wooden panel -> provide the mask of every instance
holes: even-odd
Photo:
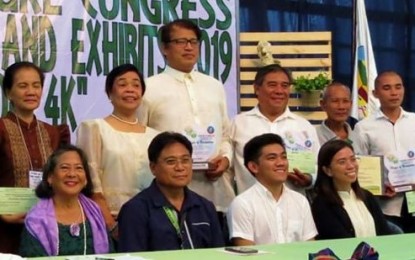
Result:
[[[283,67],[289,69],[292,73],[293,78],[310,75],[311,77],[316,76],[323,71],[331,77],[332,73],[332,59],[331,32],[281,32],[277,33],[259,32],[241,33],[240,36],[240,95],[240,106],[243,111],[248,110],[257,104],[253,88],[253,81],[259,64],[259,60],[257,54],[257,45],[259,41],[264,40],[270,42],[274,60],[278,59]],[[292,111],[304,117],[314,123],[318,123],[326,118],[326,114],[318,108],[311,108],[302,107],[302,102],[296,97],[299,95],[291,95],[288,105],[292,108]]]
[[[326,119],[326,115],[324,111],[305,112],[302,112],[304,111],[298,112],[297,110],[296,114],[301,116],[307,119],[307,120],[311,120],[322,121],[325,119]]]
[[[331,32],[323,31],[325,32],[271,32],[273,33],[266,32],[262,32],[240,33],[240,42],[249,42],[262,40],[279,42],[302,41],[331,41]]]
[[[330,68],[332,64],[331,58],[295,58],[291,59],[285,59],[281,60],[281,66],[286,67],[299,67],[297,68],[306,67],[321,68],[326,70],[329,66]],[[258,60],[254,59],[250,59],[242,58],[240,60],[240,64],[241,68],[246,67],[250,67],[257,68],[258,66]]]
[[[292,71],[292,75],[294,79],[295,78],[301,76],[309,76],[314,77],[318,75],[322,71]],[[253,83],[256,73],[257,72],[251,71],[244,71],[240,72],[240,80],[243,81],[252,81],[252,83]],[[331,78],[331,71],[326,71],[329,75]]]
[[[279,55],[296,54],[331,54],[331,46],[326,44],[324,45],[288,45],[272,46],[270,49],[273,54],[274,57],[278,57]],[[241,46],[240,48],[240,52],[241,56],[249,54],[257,53],[257,46],[256,44],[252,46]]]
[[[241,98],[240,100],[242,108],[243,107],[253,107],[257,105],[257,103],[258,103],[256,98]]]
[[[257,103],[257,99],[254,97],[244,97],[240,99],[243,105],[243,107],[252,107],[256,105]],[[288,106],[293,107],[303,107],[303,105],[300,99],[298,98],[290,98],[289,101]]]
[[[254,92],[254,88],[252,84],[250,85],[240,85],[240,94],[253,94]]]
[[[241,72],[240,73],[240,80],[243,81],[253,81],[255,77],[256,73],[257,72],[249,71],[243,71]]]

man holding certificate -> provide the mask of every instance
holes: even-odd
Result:
[[[412,192],[404,194],[405,191],[412,190],[415,183],[414,179],[415,175],[415,135],[412,133],[415,128],[415,113],[410,113],[403,110],[401,106],[405,92],[401,77],[395,71],[387,71],[379,74],[375,80],[375,88],[373,92],[374,96],[380,100],[380,108],[372,115],[357,124],[355,128],[356,133],[359,138],[358,143],[358,147],[359,153],[369,155],[383,155],[386,175],[385,178],[385,196],[380,197],[380,202],[383,212],[389,220],[397,224],[406,232],[415,232],[415,218],[408,209],[407,200]]]
[[[160,30],[161,50],[167,64],[163,73],[148,78],[146,94],[139,109],[139,118],[142,123],[160,131],[174,131],[183,134],[192,142],[193,150],[193,167],[194,173],[189,188],[212,201],[219,212],[225,212],[235,195],[231,184],[230,177],[223,174],[230,164],[231,148],[227,136],[228,121],[225,93],[222,83],[210,76],[203,74],[193,69],[199,57],[200,49],[201,30],[191,20],[179,19],[162,26]]]
[[[243,148],[247,141],[256,136],[266,133],[274,133],[280,135],[284,140],[285,145],[290,162],[290,166],[287,184],[297,191],[304,193],[304,188],[311,185],[315,171],[317,153],[320,147],[315,128],[305,119],[291,112],[288,105],[292,80],[291,75],[286,69],[277,64],[272,64],[259,68],[254,80],[254,88],[258,101],[258,105],[251,110],[237,115],[234,119],[231,128],[231,139],[233,144],[234,152],[233,169],[235,173],[238,194],[248,189],[255,183],[255,179],[244,166],[243,157]]]

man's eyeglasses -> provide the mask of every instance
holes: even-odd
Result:
[[[179,164],[184,165],[182,166],[187,166],[192,164],[192,158],[187,156],[182,158],[170,157],[163,159],[163,161],[166,165],[171,166],[177,166]]]
[[[176,45],[180,47],[186,47],[189,42],[191,46],[194,47],[198,46],[200,43],[201,42],[197,39],[192,38],[194,39],[178,38],[180,39],[173,39],[168,42],[173,43]]]

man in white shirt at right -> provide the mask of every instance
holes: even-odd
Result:
[[[384,155],[385,166],[391,165],[390,158],[398,159],[393,161],[405,160],[410,159],[414,156],[415,146],[415,113],[410,113],[403,110],[401,106],[404,96],[405,90],[400,76],[395,71],[386,71],[379,74],[375,80],[375,87],[373,94],[380,102],[380,108],[374,114],[358,123],[355,128],[356,135],[359,137],[357,152],[361,154],[374,155]],[[415,218],[408,212],[408,208],[406,204],[405,193],[395,189],[392,185],[398,175],[393,174],[387,170],[385,181],[386,195],[378,198],[383,212],[389,221],[391,221],[398,225],[406,232],[415,232]]]

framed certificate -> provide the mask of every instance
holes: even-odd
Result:
[[[212,163],[208,162],[195,162],[195,160],[192,164],[192,170],[196,170],[194,171],[201,170],[210,170],[215,169],[215,167]]]
[[[382,195],[385,193],[384,178],[384,167],[383,156],[362,155],[358,155],[357,157],[359,161],[359,165],[358,180],[361,187],[369,190],[372,194],[377,195]]]
[[[410,191],[415,189],[415,154],[413,151],[409,151],[407,154],[403,153],[390,153],[384,156],[384,162],[385,168],[387,175],[388,180],[395,190],[395,192],[403,192]]]
[[[210,125],[205,128],[198,126],[194,126],[193,128],[189,128],[185,129],[184,134],[189,140],[192,144],[193,150],[192,158],[193,162],[192,167],[193,170],[208,170],[216,168],[208,161],[216,151],[216,133],[214,125]]]

